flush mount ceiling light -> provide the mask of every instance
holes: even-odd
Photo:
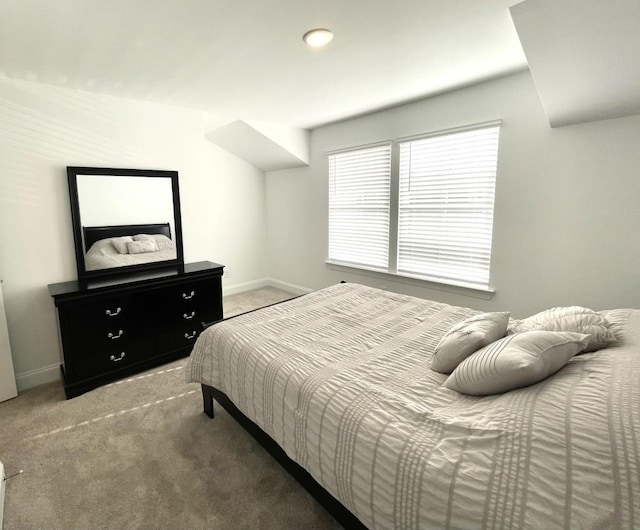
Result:
[[[308,46],[315,47],[320,47],[325,45],[329,43],[333,38],[333,33],[327,29],[318,28],[310,30],[303,35],[303,39]]]

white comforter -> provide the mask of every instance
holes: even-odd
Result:
[[[226,393],[236,406],[282,446],[285,451],[371,529],[478,528],[639,528],[640,522],[640,310],[615,310],[606,314],[619,325],[625,338],[623,345],[576,357],[555,376],[530,387],[490,397],[468,397],[441,386],[446,377],[429,369],[433,348],[449,327],[477,311],[343,283],[276,306],[218,323],[201,334],[192,354],[186,380],[210,385]]]
[[[152,252],[148,252],[137,254],[120,254],[111,243],[109,239],[100,240],[94,243],[85,255],[85,270],[90,271],[118,267],[165,261],[170,260],[175,260],[177,256],[175,244],[168,238],[164,236],[157,236],[156,242],[158,243],[159,250]]]

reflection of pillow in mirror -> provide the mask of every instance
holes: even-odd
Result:
[[[543,380],[558,371],[575,355],[583,350],[588,345],[589,335],[569,332],[543,331],[527,331],[507,336],[484,347],[463,360],[445,382],[444,386],[462,393],[479,396],[501,393],[533,384]]]
[[[137,254],[150,252],[154,252],[158,250],[158,246],[154,240],[143,240],[141,241],[132,241],[127,243],[127,247],[129,254]]]
[[[96,255],[118,255],[117,251],[111,242],[109,238],[106,239],[98,240],[89,248],[87,252],[87,256]]]
[[[109,242],[108,247],[107,245],[100,247],[93,246],[87,254],[87,257],[94,256],[107,256],[111,257],[120,255],[113,245]]]
[[[121,237],[117,237],[109,239],[114,247],[115,247],[119,254],[128,254],[127,243],[132,242],[133,238],[130,236],[123,236]]]
[[[154,235],[148,234],[139,234],[133,236],[133,240],[136,241],[155,241],[155,239]]]
[[[154,234],[153,236],[155,240],[159,250],[170,249],[175,249],[175,243],[168,237],[164,235],[160,234]]]

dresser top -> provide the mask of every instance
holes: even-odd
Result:
[[[176,266],[123,276],[119,276],[111,278],[86,281],[72,281],[48,284],[49,293],[54,299],[58,297],[86,295],[96,292],[124,289],[152,284],[167,282],[172,282],[176,280],[185,279],[201,274],[222,276],[224,266],[213,262],[203,261],[202,262],[188,263],[180,266]]]

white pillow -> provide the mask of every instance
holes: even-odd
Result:
[[[175,249],[175,243],[168,237],[162,234],[154,234],[152,236],[158,246],[159,250],[171,249]]]
[[[625,341],[626,329],[630,316],[630,309],[612,309],[599,311],[598,314],[602,315],[610,324],[609,330],[614,334],[617,340],[616,345],[623,345]]]
[[[460,362],[479,349],[505,336],[510,313],[506,312],[492,312],[475,315],[453,326],[442,338],[436,347],[432,358],[431,369],[438,372],[449,374],[457,367]]]
[[[589,352],[604,348],[618,342],[611,323],[602,315],[590,309],[579,306],[572,306],[568,307],[558,307],[549,309],[536,314],[522,320],[513,320],[509,325],[507,333],[510,334],[533,330],[564,331],[586,334],[590,335],[589,343],[583,352]]]
[[[131,236],[123,236],[121,237],[115,237],[110,239],[111,243],[115,247],[119,254],[128,254],[127,243],[132,242],[133,240]]]
[[[133,241],[146,241],[150,240],[151,241],[155,241],[155,237],[153,235],[149,234],[138,234],[133,236]]]
[[[462,361],[445,382],[444,386],[462,393],[479,396],[501,393],[536,383],[555,373],[588,344],[590,335],[567,332],[539,331],[530,331],[507,336],[481,349]]]
[[[127,247],[129,254],[137,254],[150,252],[154,252],[158,250],[158,246],[155,240],[141,240],[139,241],[135,241],[127,242]]]

